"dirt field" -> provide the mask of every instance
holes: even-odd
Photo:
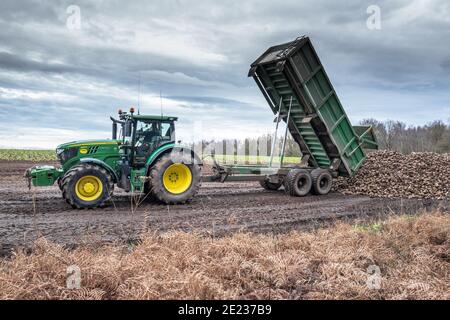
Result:
[[[146,200],[134,213],[131,209],[131,197],[117,189],[113,201],[107,208],[92,210],[74,210],[63,200],[57,187],[35,188],[29,191],[23,177],[24,170],[35,163],[24,161],[0,161],[0,252],[5,255],[14,246],[30,246],[38,237],[43,236],[50,240],[68,247],[83,243],[96,243],[116,241],[135,241],[143,231],[193,230],[217,236],[236,231],[269,232],[278,233],[296,229],[307,229],[333,222],[337,219],[365,219],[403,212],[410,213],[449,205],[441,201],[435,200],[371,198],[366,196],[346,195],[335,193],[324,196],[309,196],[301,198],[286,196],[283,191],[272,192],[263,190],[258,183],[204,183],[198,196],[189,205],[169,206]]]

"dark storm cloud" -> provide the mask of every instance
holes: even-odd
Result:
[[[10,22],[20,23],[39,22],[44,22],[48,24],[54,24],[58,19],[58,6],[54,6],[58,2],[53,2],[42,0],[25,1],[9,0],[2,0],[0,7],[1,9],[1,13],[0,20]]]
[[[0,68],[20,72],[30,72],[37,71],[45,73],[57,73],[72,72],[76,71],[75,68],[61,64],[54,64],[48,63],[29,60],[16,55],[5,52],[0,52]]]
[[[142,107],[151,112],[157,112],[159,91],[163,93],[166,107],[191,122],[200,117],[219,121],[224,118],[237,123],[246,115],[249,120],[247,126],[257,128],[267,121],[270,128],[271,115],[262,96],[251,78],[247,78],[248,66],[269,46],[291,40],[303,34],[309,35],[350,117],[358,120],[364,117],[393,118],[418,124],[433,119],[423,113],[424,104],[437,115],[447,112],[450,104],[450,96],[442,90],[450,85],[450,50],[447,44],[450,34],[449,4],[445,1],[372,1],[248,1],[231,1],[224,3],[205,1],[109,1],[18,1],[2,0],[0,4],[0,105],[1,111],[0,126],[9,118],[26,127],[36,125],[32,115],[37,114],[42,120],[39,126],[72,129],[78,129],[82,125],[70,119],[71,109],[85,128],[90,121],[92,129],[105,129],[109,124],[101,122],[117,107],[135,104],[141,98]],[[70,30],[66,28],[67,7],[74,4],[81,8],[81,30]],[[381,30],[369,30],[366,25],[368,6],[374,4],[381,8]],[[406,110],[407,114],[400,119],[398,114]]]

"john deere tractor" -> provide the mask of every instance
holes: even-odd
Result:
[[[119,119],[112,118],[112,140],[98,140],[76,141],[63,144],[57,147],[56,153],[62,167],[46,166],[36,166],[27,170],[25,175],[28,179],[30,186],[50,186],[57,182],[63,197],[72,207],[79,209],[101,207],[112,196],[114,185],[128,192],[142,192],[168,204],[186,203],[198,192],[201,180],[201,161],[192,149],[179,145],[175,143],[175,123],[177,117],[134,114],[133,107],[128,114],[119,110]]]

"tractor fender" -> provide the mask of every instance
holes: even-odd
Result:
[[[119,180],[118,176],[114,170],[113,168],[103,161],[95,158],[81,158],[80,161],[82,163],[92,163],[98,165],[102,167],[106,170],[112,175],[113,179],[114,182],[118,182]]]
[[[151,155],[147,161],[146,166],[146,172],[148,176],[148,174],[153,164],[163,155],[172,152],[172,150],[183,150],[184,153],[188,152],[192,153],[191,154],[194,158],[194,163],[196,163],[202,166],[202,162],[199,156],[189,147],[184,146],[180,145],[176,145],[172,142],[161,146]]]

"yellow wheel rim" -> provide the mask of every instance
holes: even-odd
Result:
[[[163,178],[163,182],[165,189],[169,192],[173,194],[180,194],[186,191],[191,186],[192,180],[192,174],[190,168],[184,164],[180,163],[176,163],[171,165],[164,171]]]
[[[95,176],[84,176],[80,178],[77,182],[75,186],[75,190],[77,197],[84,201],[93,201],[99,198],[103,191],[103,184],[99,178]]]

